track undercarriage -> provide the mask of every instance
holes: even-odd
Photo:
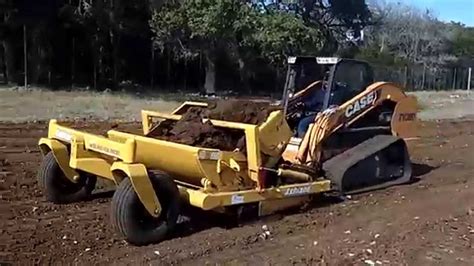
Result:
[[[412,168],[406,145],[404,140],[390,135],[377,135],[338,155],[326,161],[322,166],[324,171],[325,177],[330,180],[334,189],[342,193],[347,194],[359,193],[368,191],[406,183],[410,181],[412,174]]]

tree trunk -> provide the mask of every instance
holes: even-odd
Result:
[[[3,41],[4,55],[5,71],[6,75],[5,80],[8,84],[13,84],[15,81],[15,55],[14,42],[9,38],[8,38]]]
[[[110,30],[111,39],[112,45],[113,68],[113,89],[116,90],[118,89],[119,60],[119,55],[118,44],[119,42],[117,34],[112,31],[114,30]]]
[[[206,71],[205,82],[204,86],[206,94],[211,95],[215,94],[216,90],[215,89],[216,78],[215,59],[214,57],[207,53],[206,54]]]
[[[40,23],[30,28],[29,27],[28,32],[29,37],[27,39],[31,44],[28,48],[29,59],[28,74],[29,78],[31,78],[30,84],[38,84],[44,81],[47,76],[47,74],[49,67],[48,62],[51,55],[51,49],[49,41],[47,38],[48,34],[48,25],[45,23]]]
[[[5,77],[5,82],[8,84],[12,84],[17,81],[15,81],[15,46],[15,42],[12,37],[11,35],[6,35],[2,42],[2,43],[4,51],[4,59],[5,71],[4,69]],[[11,13],[7,12],[4,13],[3,21],[5,25],[8,25],[10,19]]]
[[[75,43],[76,43],[75,36],[73,36],[72,39],[72,43],[71,60],[71,84],[72,88],[74,86],[75,78],[75,60],[76,62],[75,55],[75,50],[76,52]]]
[[[252,89],[249,83],[249,78],[247,74],[247,70],[245,62],[240,56],[238,59],[239,73],[241,85],[243,86],[244,91],[245,91],[250,94],[253,94]]]
[[[152,92],[154,89],[154,83],[155,65],[155,50],[153,44],[151,44],[151,54],[150,69],[150,85]]]

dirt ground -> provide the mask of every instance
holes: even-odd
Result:
[[[9,262],[20,265],[40,264],[121,265],[151,264],[155,265],[246,264],[277,264],[374,265],[474,265],[474,119],[423,122],[419,131],[421,139],[409,141],[418,181],[412,184],[355,196],[343,202],[323,199],[304,209],[276,215],[236,226],[208,213],[199,213],[190,216],[179,225],[178,232],[168,240],[159,244],[142,247],[132,247],[118,237],[109,224],[109,209],[111,192],[98,192],[91,201],[67,205],[55,205],[45,202],[36,181],[36,172],[42,158],[36,145],[38,138],[47,135],[47,123],[0,124],[0,262]],[[77,127],[93,132],[102,132],[110,128],[112,124],[76,122]],[[268,228],[271,237],[262,238],[263,226]],[[135,129],[139,124],[127,124],[119,128]]]

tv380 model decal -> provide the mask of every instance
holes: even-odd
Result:
[[[368,108],[372,105],[374,104],[378,97],[378,91],[373,91],[361,97],[347,107],[345,111],[345,116],[348,118],[353,116],[359,113],[359,112]]]

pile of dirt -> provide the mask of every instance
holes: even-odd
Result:
[[[207,113],[206,116],[212,119],[219,120],[257,125],[265,122],[268,116],[271,112],[276,110],[280,108],[279,106],[274,106],[267,102],[256,102],[237,100],[228,100],[224,101],[220,100],[221,101],[212,101],[208,103],[208,107],[206,110]]]
[[[173,142],[189,145],[200,147],[213,148],[225,150],[234,150],[238,145],[240,137],[236,136],[216,127],[209,121],[203,122],[202,120],[205,109],[192,107],[183,115],[181,119],[169,127],[164,129],[159,135],[155,135],[156,138]]]
[[[181,119],[158,132],[154,132],[153,137],[178,143],[200,147],[213,148],[229,151],[235,150],[236,148],[243,152],[245,151],[245,139],[244,132],[238,130],[219,128],[213,125],[209,120],[203,122],[204,118],[257,125],[263,123],[271,112],[278,107],[268,105],[270,103],[263,103],[236,101],[217,101],[210,102],[208,108],[196,107],[192,107],[183,115]]]

